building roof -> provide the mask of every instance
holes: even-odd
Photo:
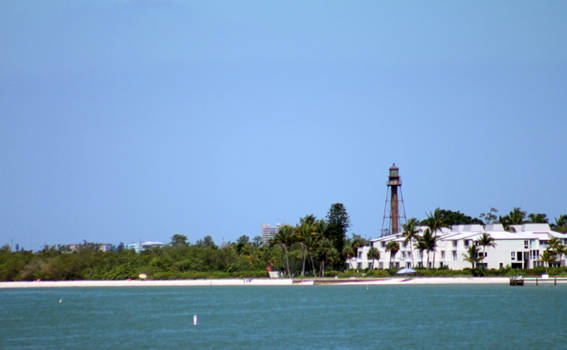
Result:
[[[552,231],[549,224],[535,224],[529,223],[520,225],[512,225],[510,231],[504,230],[503,224],[495,224],[481,225],[477,224],[465,225],[455,225],[449,228],[443,228],[437,231],[437,235],[440,240],[455,240],[470,239],[474,240],[479,239],[482,233],[487,233],[496,240],[531,240],[536,239],[543,240],[547,240],[553,237],[563,239],[567,239],[567,234]],[[406,238],[400,233],[380,237],[370,240],[371,242],[392,241],[402,241]],[[426,226],[418,226],[419,234],[423,234]]]

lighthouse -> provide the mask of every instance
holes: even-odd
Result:
[[[386,199],[384,210],[384,215],[382,225],[381,235],[386,235],[399,233],[402,220],[405,222],[406,218],[405,209],[401,187],[402,183],[400,179],[399,168],[394,164],[389,169],[389,175],[387,184]],[[402,210],[400,214],[400,206]]]

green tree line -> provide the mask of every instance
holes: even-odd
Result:
[[[288,225],[283,225],[275,236],[270,242],[270,246],[279,246],[282,257],[281,261],[286,262],[282,268],[287,276],[325,276],[325,272],[329,269],[336,270],[344,270],[346,266],[346,259],[352,257],[360,246],[367,242],[355,233],[351,239],[346,239],[346,233],[350,224],[350,220],[347,211],[342,203],[336,203],[331,206],[325,219],[318,219],[311,214],[299,219],[299,223],[294,226]]]
[[[149,249],[138,253],[120,246],[116,250],[104,252],[98,250],[96,244],[86,242],[73,251],[64,245],[48,246],[37,252],[20,249],[14,251],[7,245],[0,248],[0,281],[31,280],[132,279],[143,273],[154,279],[181,278],[262,277],[267,277],[267,267],[284,272],[288,276],[331,276],[346,270],[346,260],[356,255],[359,247],[368,243],[361,235],[353,234],[347,239],[347,231],[350,225],[349,216],[343,204],[336,203],[331,206],[326,217],[318,220],[313,214],[302,217],[296,225],[283,225],[278,234],[267,244],[262,244],[261,238],[257,236],[252,240],[244,234],[235,241],[218,246],[209,235],[191,244],[183,234],[174,234],[168,246]],[[493,208],[478,218],[473,218],[461,213],[437,208],[423,220],[411,219],[404,225],[404,233],[408,242],[417,244],[417,249],[427,253],[427,261],[435,261],[436,234],[441,228],[456,224],[477,223],[501,223],[511,231],[512,225],[534,222],[550,223],[545,214],[532,213],[528,214],[517,207],[505,215],[499,215]],[[553,230],[567,233],[567,215],[562,215],[550,224]],[[548,253],[550,261],[567,253],[560,249],[553,249]],[[421,237],[417,236],[416,225],[427,225],[428,231]],[[478,252],[472,252],[469,256],[473,267],[481,261],[477,259]],[[392,257],[398,252],[399,246],[392,245],[388,247]],[[379,259],[379,252],[372,250],[370,259]]]

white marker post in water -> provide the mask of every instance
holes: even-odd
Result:
[[[197,315],[195,315],[197,314],[193,315],[193,325],[197,325],[198,319]]]

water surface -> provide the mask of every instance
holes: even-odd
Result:
[[[203,348],[226,349],[383,349],[404,348],[445,349],[511,348],[520,349],[567,348],[567,285],[554,285],[514,287],[494,285],[358,286],[304,286],[154,287],[66,288],[0,290],[0,349],[198,349]],[[193,325],[193,314],[198,314],[198,326]]]

